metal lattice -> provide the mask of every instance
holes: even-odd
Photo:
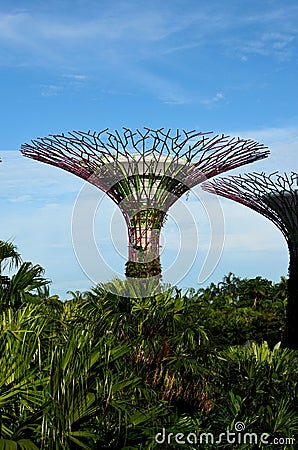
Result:
[[[254,173],[217,179],[213,181],[204,182],[201,187],[206,191],[220,195],[238,202],[249,207],[271,220],[282,232],[290,248],[294,247],[298,247],[298,197],[297,174],[293,172],[289,175],[285,174],[281,175],[275,172],[270,175]]]

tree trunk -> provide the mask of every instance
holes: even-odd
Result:
[[[288,298],[286,314],[286,320],[285,333],[283,341],[283,346],[294,349],[298,349],[298,248],[290,249],[289,279],[288,282]]]
[[[160,277],[162,272],[159,253],[160,245],[160,232],[165,214],[155,209],[141,210],[132,218],[129,229],[129,259],[126,265],[126,277],[141,278]]]

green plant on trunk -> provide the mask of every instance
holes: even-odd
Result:
[[[135,226],[135,227],[139,226],[146,227],[150,229],[156,229],[160,230],[164,224],[165,223],[166,215],[164,212],[155,208],[147,208],[149,209],[142,210],[136,213],[131,220],[131,226]]]
[[[161,268],[160,259],[159,257],[149,261],[145,262],[131,261],[127,261],[125,265],[125,272],[127,277],[132,278],[141,278],[161,277],[161,272],[162,274]]]

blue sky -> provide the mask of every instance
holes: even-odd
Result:
[[[276,1],[234,0],[202,2],[198,0],[126,1],[54,0],[50,2],[38,1],[0,1],[0,59],[1,121],[0,150],[2,159],[0,181],[1,239],[13,238],[25,258],[44,266],[48,277],[54,281],[52,290],[64,297],[66,290],[87,289],[92,284],[76,260],[71,239],[71,218],[74,205],[83,182],[71,174],[24,158],[18,152],[21,144],[37,137],[74,129],[87,130],[116,129],[126,126],[132,129],[145,126],[195,129],[254,138],[269,146],[272,154],[268,159],[234,172],[258,170],[297,170],[298,128],[297,91],[298,46],[297,42],[298,4],[293,0]],[[270,222],[245,208],[224,199],[222,205],[225,222],[225,245],[217,267],[207,282],[216,281],[230,271],[242,276],[262,275],[278,281],[280,275],[286,275],[288,260],[286,245],[280,233]],[[178,285],[198,287],[197,281],[210,241],[208,222],[194,193],[187,202],[183,201],[164,231],[163,265],[170,265],[180,251],[175,247],[180,229],[187,230],[191,220],[183,223],[183,207],[192,213],[198,228],[199,252],[188,273]],[[123,272],[126,254],[126,230],[112,203],[106,199],[102,199],[95,225],[95,237],[98,247],[114,271]],[[191,238],[184,246],[192,248]],[[98,278],[107,276],[103,271]],[[112,225],[113,243],[110,237]]]

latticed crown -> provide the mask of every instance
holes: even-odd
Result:
[[[202,188],[206,191],[217,194],[236,201],[253,209],[269,219],[281,230],[289,244],[298,246],[298,196],[297,173],[293,172],[289,175],[286,173],[282,175],[275,172],[269,175],[262,173],[252,173],[235,176],[230,176],[225,178],[221,178],[203,183]]]
[[[143,131],[123,128],[122,135],[117,131],[111,133],[106,129],[97,133],[74,131],[67,134],[59,134],[37,139],[22,145],[21,150],[25,156],[59,167],[76,175],[94,184],[112,197],[115,202],[121,201],[121,194],[118,200],[115,190],[110,189],[121,180],[126,179],[126,186],[135,184],[135,177],[150,180],[146,187],[154,181],[154,189],[163,188],[170,191],[176,189],[175,195],[182,195],[185,191],[199,183],[215,175],[242,165],[267,157],[269,152],[265,146],[249,139],[230,138],[224,135],[214,135],[210,132],[182,131],[177,130],[171,134],[171,130],[144,128]],[[169,178],[177,180],[176,184],[170,183]],[[181,189],[182,184],[187,188]]]

